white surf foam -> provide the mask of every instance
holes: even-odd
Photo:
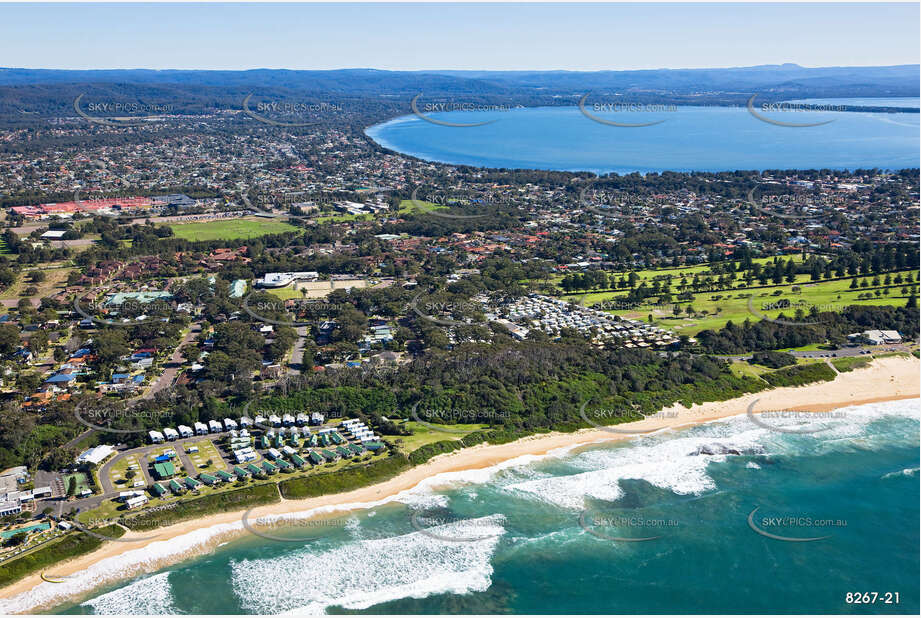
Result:
[[[176,613],[172,591],[169,581],[169,573],[162,573],[136,581],[124,587],[117,589],[84,602],[80,606],[92,608],[94,614],[109,615],[160,615]]]
[[[317,614],[334,605],[352,609],[362,609],[381,603],[402,598],[421,598],[440,593],[460,594],[486,590],[491,584],[492,567],[490,559],[504,530],[499,515],[446,524],[429,528],[432,534],[477,540],[451,542],[420,532],[384,539],[363,540],[318,553],[306,550],[278,558],[240,561],[231,564],[233,588],[246,612],[258,614],[298,613]]]
[[[0,599],[0,614],[27,613],[36,608],[59,604],[99,587],[127,578],[155,571],[164,563],[176,561],[187,555],[194,555],[216,545],[221,537],[242,530],[242,524],[237,522],[233,524],[220,524],[188,533],[167,541],[155,541],[141,548],[128,551],[121,555],[102,560],[88,568],[64,579],[61,583],[43,582],[30,590],[7,599]]]

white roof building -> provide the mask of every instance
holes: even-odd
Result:
[[[115,452],[114,446],[106,445],[98,445],[81,453],[76,459],[77,464],[90,464],[97,465]]]

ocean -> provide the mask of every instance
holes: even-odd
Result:
[[[778,430],[757,426],[744,415],[685,429],[510,461],[490,469],[446,474],[388,501],[325,514],[326,520],[295,520],[280,528],[250,521],[252,532],[164,569],[144,567],[161,555],[188,555],[195,544],[213,542],[216,530],[202,531],[109,560],[62,583],[42,583],[29,597],[58,603],[48,611],[69,614],[407,613],[412,614],[461,613],[919,613],[919,427],[921,399],[852,406],[818,419],[769,419]],[[24,597],[0,601],[0,614],[24,608]],[[877,593],[876,603],[854,604],[854,593]],[[139,570],[150,570],[99,588],[100,581]],[[64,604],[63,595],[79,594]]]
[[[411,114],[368,128],[366,134],[384,147],[426,160],[482,167],[629,173],[633,172],[762,170],[769,169],[898,169],[919,167],[919,113],[878,113],[823,111],[764,111],[757,101],[752,105],[761,117],[790,124],[828,123],[821,126],[781,126],[757,119],[747,108],[680,106],[660,111],[596,111],[588,102],[585,109],[600,120],[631,124],[658,123],[652,126],[616,127],[591,120],[576,107],[549,107],[478,111],[451,111],[424,115],[432,120],[458,124],[491,123],[472,127],[442,126]],[[917,107],[917,97],[898,99],[880,99],[890,106],[904,101],[905,107]],[[867,99],[842,99],[840,104],[869,103]]]

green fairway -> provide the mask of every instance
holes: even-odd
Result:
[[[610,314],[646,321],[652,316],[654,322],[679,334],[693,335],[705,329],[720,329],[729,319],[738,324],[747,319],[758,321],[761,315],[776,319],[782,312],[791,320],[799,304],[807,314],[813,305],[820,311],[840,311],[849,305],[885,305],[898,306],[906,304],[908,296],[901,291],[906,285],[910,289],[915,284],[896,284],[864,288],[850,289],[851,279],[811,282],[805,274],[796,278],[798,283],[749,288],[744,288],[744,282],[737,281],[734,285],[742,285],[742,289],[694,293],[691,300],[658,305],[653,297],[648,304],[632,309],[609,309]],[[616,301],[625,297],[626,291],[569,294],[561,297],[588,306],[606,301]],[[774,304],[782,300],[789,301],[792,307],[785,309],[764,309],[765,306]],[[858,277],[858,280],[869,279],[873,277]],[[871,298],[857,298],[869,294]],[[754,310],[749,310],[749,299]],[[902,277],[911,271],[902,271]]]
[[[285,222],[268,219],[243,218],[237,219],[197,223],[174,224],[170,226],[177,238],[195,241],[226,240],[233,240],[243,238],[256,238],[267,235],[283,233],[297,230],[298,228]]]

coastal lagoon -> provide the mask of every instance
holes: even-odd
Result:
[[[451,473],[391,500],[330,514],[326,524],[258,529],[283,541],[248,534],[204,555],[91,592],[54,611],[73,614],[248,613],[272,615],[287,612],[338,613],[918,613],[919,477],[919,399],[859,405],[812,418],[770,418],[771,429],[757,425],[744,415],[619,442],[521,458],[485,470]],[[848,592],[898,593],[898,604],[851,605]],[[59,586],[81,586],[80,575],[64,584],[42,583],[32,594],[55,594]],[[16,611],[16,598],[0,604],[1,611]]]
[[[752,107],[763,118],[791,124],[829,123],[818,126],[781,126],[760,120],[745,107],[699,107],[687,106],[637,111],[597,111],[587,102],[584,109],[599,119],[624,124],[660,123],[650,126],[616,127],[589,119],[578,107],[548,107],[482,111],[454,111],[426,114],[429,120],[459,124],[490,123],[479,126],[458,127],[436,124],[415,115],[403,116],[367,129],[367,135],[386,148],[426,160],[481,167],[627,173],[785,169],[848,169],[869,168],[898,169],[919,167],[919,113],[883,113],[820,111],[763,111],[757,100]],[[885,100],[887,106],[903,101],[906,107],[916,107],[917,97]],[[837,104],[853,104],[857,99],[840,99]],[[868,106],[871,99],[860,99]]]

